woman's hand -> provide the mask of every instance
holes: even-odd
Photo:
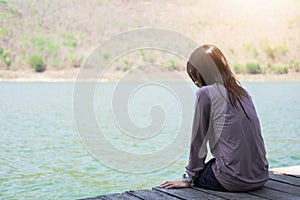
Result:
[[[177,188],[183,188],[190,187],[191,183],[183,180],[179,180],[181,181],[167,181],[159,185],[159,187],[166,188],[166,189]]]

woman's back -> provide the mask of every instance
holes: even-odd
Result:
[[[254,106],[250,96],[241,98],[238,99],[235,106],[232,105],[226,96],[222,95],[222,89],[226,91],[225,87],[212,85],[207,87],[210,94],[212,106],[211,104],[210,128],[208,132],[209,136],[208,137],[213,139],[210,143],[212,154],[216,160],[212,167],[215,175],[219,182],[227,189],[231,191],[239,191],[253,189],[261,187],[268,179],[268,164],[262,136],[258,117]],[[210,134],[214,134],[214,136],[210,136]],[[221,107],[224,110],[220,110]]]

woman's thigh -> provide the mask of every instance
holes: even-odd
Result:
[[[212,165],[214,161],[215,163],[215,159],[214,158],[212,159],[206,163],[204,168],[201,172],[199,176],[199,177],[194,180],[194,186],[213,190],[222,191],[227,191],[218,181],[215,176],[212,170]]]

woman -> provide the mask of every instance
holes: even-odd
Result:
[[[167,181],[161,184],[160,187],[167,188],[180,188],[193,186],[222,191],[244,191],[256,189],[262,187],[268,179],[268,164],[263,139],[261,135],[260,123],[251,98],[247,91],[242,87],[234,76],[223,53],[216,47],[212,45],[205,45],[195,50],[187,63],[187,71],[190,77],[199,88],[196,94],[196,99],[195,112],[192,133],[192,139],[190,147],[189,161],[182,179],[178,181]],[[214,158],[204,164],[207,153],[207,142],[208,140],[211,152]]]

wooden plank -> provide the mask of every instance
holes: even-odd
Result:
[[[165,193],[160,192],[156,190],[138,190],[134,191],[129,191],[127,192],[133,195],[142,199],[155,199],[172,200],[176,200],[180,199],[173,196],[171,196]]]
[[[219,196],[209,194],[196,190],[192,188],[173,189],[168,189],[162,188],[156,187],[158,188],[153,188],[153,190],[156,190],[173,196],[181,199],[188,200],[197,200],[201,199],[210,200],[223,200],[226,198],[217,197]]]
[[[122,199],[127,200],[139,200],[142,198],[139,198],[130,194],[126,193],[116,193],[112,194],[109,194],[97,197],[100,198],[102,200],[102,199],[105,200],[118,200]],[[88,199],[91,200],[95,200],[93,199]]]
[[[279,200],[295,200],[300,199],[300,197],[295,195],[290,194],[281,192],[279,191],[264,187],[263,188],[256,190],[247,192],[247,193],[255,195],[266,198],[274,200],[278,199]]]
[[[298,186],[300,186],[300,178],[298,178],[286,175],[280,174],[281,175],[277,174],[276,174],[272,172],[270,172],[269,175],[270,179],[276,181],[282,182],[293,185]]]
[[[122,193],[109,194],[91,198],[87,198],[84,200],[112,200],[123,199],[128,200],[151,199],[178,200],[178,199],[185,200],[203,199],[208,200],[210,199],[215,200],[222,200],[226,199],[235,200],[245,199],[252,200],[275,199],[290,200],[300,200],[300,166],[296,166],[289,168],[281,168],[273,170],[281,174],[270,172],[270,179],[265,185],[262,189],[247,192],[243,193],[233,192],[222,192],[204,189],[202,188],[194,188],[172,189],[166,189],[157,187],[150,190],[145,190],[129,191]],[[283,175],[282,173],[292,172],[291,174]]]
[[[270,180],[266,182],[265,187],[272,189],[274,189],[280,191],[284,193],[289,193],[291,194],[300,196],[300,188],[297,186],[291,185],[284,183],[276,181]]]
[[[211,194],[224,198],[232,200],[264,200],[268,198],[266,198],[257,196],[252,194],[237,192],[224,192],[209,190],[201,188],[195,187],[194,188],[194,189],[207,193]]]
[[[284,175],[293,177],[298,178],[300,178],[300,175],[294,175],[288,174],[284,174]]]
[[[81,199],[78,200],[102,200],[104,199],[100,196],[96,196],[98,197],[93,197]]]

